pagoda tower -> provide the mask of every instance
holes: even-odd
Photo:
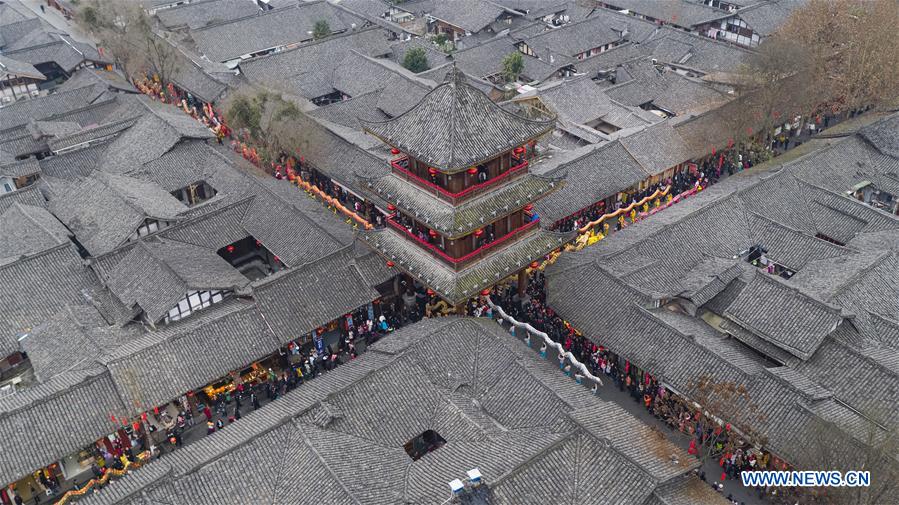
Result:
[[[539,121],[523,118],[497,105],[485,94],[467,82],[462,72],[454,68],[443,83],[424,96],[420,102],[404,113],[385,121],[361,121],[365,131],[379,138],[391,148],[390,166],[375,174],[357,172],[361,189],[387,213],[387,227],[359,232],[361,238],[382,255],[387,263],[409,274],[452,305],[462,302],[512,275],[522,275],[529,266],[570,239],[572,234],[562,234],[543,229],[533,203],[561,186],[563,180],[532,174],[528,161],[535,156],[537,139],[553,130],[554,120]]]

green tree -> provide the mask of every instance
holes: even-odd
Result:
[[[316,41],[327,37],[331,35],[331,30],[329,25],[326,20],[320,20],[315,22],[313,29],[313,37]]]
[[[507,82],[513,82],[517,80],[523,70],[524,64],[521,53],[516,51],[509,54],[502,60],[503,70],[503,76]]]
[[[419,73],[428,70],[429,68],[426,52],[423,48],[417,47],[407,51],[404,57],[402,65],[407,69],[414,73]]]

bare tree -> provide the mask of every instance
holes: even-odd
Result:
[[[704,431],[701,435],[702,445],[697,448],[697,457],[701,460],[720,457],[723,453],[732,453],[745,444],[759,448],[767,443],[767,438],[755,429],[763,424],[768,418],[752,400],[746,388],[736,383],[716,380],[707,375],[702,375],[690,385],[688,394],[692,400],[700,406],[697,420]]]
[[[779,66],[776,58],[795,53],[801,54],[806,63],[790,58],[811,80],[802,89],[814,92],[821,106],[827,106],[835,112],[853,110],[871,106],[894,106],[899,98],[899,48],[895,38],[896,28],[899,23],[899,3],[894,0],[812,0],[800,8],[795,10],[776,36],[762,44],[760,50],[764,52],[767,44],[778,46],[778,51],[768,51],[768,65]]]
[[[113,61],[132,81],[146,72],[154,74],[164,84],[168,82],[177,68],[179,60],[178,50],[170,43],[154,31],[152,20],[136,1],[125,0],[91,0],[81,5],[76,16],[77,23],[97,39],[101,46],[112,54]]]
[[[896,426],[890,427],[873,422],[865,422],[863,428],[855,427],[851,433],[829,421],[813,415],[803,436],[807,443],[803,445],[804,453],[801,458],[816,465],[813,470],[836,470],[844,472],[852,470],[872,472],[870,486],[848,487],[805,488],[796,489],[800,496],[821,504],[830,505],[876,505],[896,502],[899,491],[899,461],[896,456],[899,451],[899,430]],[[875,420],[879,417],[863,416]]]

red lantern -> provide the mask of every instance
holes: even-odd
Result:
[[[427,295],[430,296],[434,296],[435,294],[435,293],[432,289],[428,288],[427,291]]]
[[[437,169],[433,167],[429,167],[428,169],[428,173],[432,176],[436,176],[438,172],[438,170]]]
[[[396,206],[392,204],[388,204],[387,206],[387,210],[390,212],[392,212],[396,211]]]
[[[468,174],[472,175],[476,175],[478,173],[478,169],[476,167],[472,167],[467,170]]]
[[[392,261],[387,260],[386,265],[389,268],[393,268],[395,265],[396,264]]]
[[[255,243],[256,243],[256,247],[258,248],[262,246],[262,243],[258,240],[256,240]]]
[[[227,252],[229,253],[233,253],[235,249],[236,248],[232,245],[228,245],[226,248]]]
[[[539,266],[540,265],[538,261],[533,261],[532,263],[531,261],[530,267],[533,269],[537,269]]]
[[[435,230],[431,229],[430,231],[429,229],[429,235],[432,237],[437,237],[438,235],[438,234]]]
[[[400,150],[398,148],[394,147],[395,148],[392,148],[390,152],[391,152],[392,155],[396,155],[400,154]]]
[[[275,263],[280,262],[280,258],[278,256],[274,256],[274,261],[277,262]]]
[[[490,292],[490,290],[489,288],[485,288],[480,292],[481,296],[489,296]]]
[[[116,417],[114,415],[110,415],[110,418],[113,423],[117,423]]]
[[[525,148],[520,146],[518,147],[516,147],[513,152],[517,155],[521,155],[523,152],[524,154]]]
[[[527,212],[531,212],[533,208],[533,206],[532,204],[528,204],[524,206],[524,210]]]
[[[482,236],[484,232],[484,230],[482,229],[477,229],[474,233],[475,236],[478,237]]]
[[[143,421],[147,421],[147,413],[145,412],[141,414],[141,418]]]
[[[159,413],[159,407],[155,405],[153,410],[155,415],[158,415]]]

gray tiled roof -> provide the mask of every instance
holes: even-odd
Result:
[[[686,145],[677,132],[668,122],[663,122],[619,140],[625,148],[645,169],[650,175],[657,175],[690,159]]]
[[[258,6],[253,3],[242,0],[204,0],[157,11],[155,15],[165,28],[170,30],[185,27],[192,30],[198,29],[210,24],[215,24],[253,15],[261,12]]]
[[[532,261],[541,257],[558,248],[571,239],[572,234],[561,234],[538,229],[480,260],[471,266],[457,272],[448,267],[439,259],[419,246],[411,244],[409,240],[394,230],[377,230],[360,232],[360,237],[386,258],[394,261],[398,269],[408,273],[431,288],[441,296],[454,303],[462,301],[525,267]]]
[[[117,426],[109,417],[124,412],[124,406],[116,393],[109,373],[100,367],[62,374],[41,384],[0,399],[0,428],[6,433],[17,433],[21,436],[4,437],[1,446],[3,455],[0,459],[0,478],[5,482],[13,482],[74,452],[81,450],[93,441],[112,432]]]
[[[705,73],[722,72],[736,72],[742,63],[753,53],[738,46],[719,41],[693,33],[686,32],[671,27],[663,26],[640,46],[643,51],[662,62],[688,67]]]
[[[120,502],[139,496],[164,503],[176,497],[183,503],[223,502],[236,503],[263,499],[275,502],[368,504],[439,503],[446,498],[445,483],[477,465],[491,491],[491,503],[514,504],[539,496],[554,502],[563,496],[566,503],[605,503],[641,505],[660,483],[688,478],[690,464],[669,462],[669,454],[681,452],[666,443],[652,440],[653,434],[643,433],[641,443],[628,447],[629,428],[639,429],[638,422],[541,365],[532,353],[523,353],[493,321],[451,317],[436,321],[425,321],[393,333],[337,373],[324,375],[223,430],[141,470],[105,492],[86,499],[90,505]],[[414,462],[402,451],[402,444],[427,429],[437,430],[448,443]],[[245,473],[246,465],[274,469],[272,474]],[[587,412],[606,412],[607,423],[596,423]],[[416,389],[408,389],[409,377],[416,378]],[[572,417],[588,424],[583,428]],[[158,464],[166,470],[150,470]]]
[[[560,28],[552,29],[537,35],[525,38],[524,43],[538,53],[548,50],[555,54],[559,54],[571,57],[608,44],[615,43],[621,40],[621,34],[612,29],[602,17],[590,17],[581,21],[564,25]]]
[[[46,80],[46,76],[39,71],[31,64],[0,55],[0,78],[6,79],[23,78],[28,78],[42,80]]]
[[[656,106],[676,115],[684,115],[688,113],[698,113],[716,107],[729,100],[729,96],[702,82],[694,80],[672,71],[658,71],[648,58],[644,58],[625,63],[618,71],[620,75],[625,71],[628,78],[619,78],[619,83],[606,89],[606,93],[613,99],[628,105],[640,106],[650,102]]]
[[[805,0],[771,0],[773,1],[753,3],[754,5],[741,9],[736,12],[737,17],[741,19],[747,23],[753,31],[763,38],[773,34],[789,17],[794,10],[805,4]]]
[[[114,339],[106,338],[103,329],[108,325],[96,308],[86,305],[73,305],[65,304],[59,311],[37,326],[20,343],[23,351],[27,353],[38,381],[45,382],[62,373],[72,370],[82,370],[95,367],[99,358],[110,349],[115,347]]]
[[[35,65],[53,62],[67,72],[72,72],[75,68],[83,63],[90,62],[108,63],[107,59],[103,57],[92,46],[74,41],[67,35],[61,35],[53,34],[54,41],[19,49],[5,51],[5,56],[23,62]]]
[[[517,40],[511,36],[505,35],[460,51],[453,53],[453,60],[460,69],[472,76],[484,79],[499,74],[503,71],[502,61],[508,55],[514,53],[520,53],[516,46]],[[522,74],[523,78],[534,80],[544,80],[561,68],[571,63],[568,59],[562,58],[556,64],[541,60],[535,57],[522,54],[523,67]]]
[[[826,336],[836,329],[845,317],[838,308],[830,306],[803,293],[770,275],[758,273],[725,312],[725,316],[798,357],[805,359],[811,356]],[[776,310],[768,309],[777,306]]]
[[[235,299],[214,305],[184,319],[132,340],[110,353],[106,363],[114,379],[118,392],[131,413],[137,413],[165,403],[187,391],[201,387],[233,370],[244,366],[273,352],[280,345],[252,302]],[[210,344],[216,347],[216,359],[209,359]]]
[[[699,3],[683,0],[613,0],[607,3],[617,9],[626,9],[634,13],[653,18],[668,23],[687,28],[723,17],[726,13],[718,9]]]
[[[100,84],[112,90],[122,91],[132,93],[137,93],[137,89],[121,74],[115,71],[109,71],[99,68],[83,68],[78,70],[68,79],[56,88],[56,92],[66,91],[96,84]]]
[[[111,173],[126,173],[163,155],[183,139],[210,139],[215,136],[209,129],[172,105],[161,104],[144,97],[141,102],[147,109],[137,122],[114,140],[109,150],[105,153],[102,163],[102,170]]]
[[[556,170],[567,175],[565,179],[566,183],[558,190],[550,194],[536,205],[540,215],[548,218],[548,222],[555,222],[608,197],[631,187],[650,176],[632,155],[625,149],[619,140],[593,150],[574,160],[559,166]]]
[[[362,20],[323,1],[317,2],[301,2],[291,7],[273,10],[257,15],[253,15],[192,30],[191,35],[201,53],[211,61],[223,62],[268,49],[294,44],[312,39],[311,33],[316,22],[322,20],[327,22],[332,32],[338,32],[349,29],[353,22],[361,26]]]
[[[623,105],[609,98],[605,92],[590,79],[586,78],[580,78],[572,80],[554,83],[538,89],[537,97],[561,118],[567,119],[578,124],[587,124],[599,119],[620,129],[634,128],[648,125],[661,121],[659,117],[636,107]]]
[[[42,195],[37,184],[33,184],[11,192],[6,192],[0,195],[0,212],[4,212],[12,206],[17,203],[24,205],[28,205],[42,207],[46,207],[46,201]]]
[[[128,307],[139,305],[150,322],[157,322],[188,293],[193,291],[222,290],[239,291],[250,282],[213,250],[170,240],[150,239],[140,241],[109,274],[106,286]]]
[[[80,243],[93,255],[103,254],[123,244],[147,218],[176,222],[181,214],[188,209],[185,205],[155,184],[141,181],[131,177],[95,172],[66,188],[52,199],[50,208],[75,234]]]
[[[361,307],[379,297],[378,292],[368,283],[354,263],[355,244],[351,244],[338,252],[278,273],[253,284],[253,295],[259,309],[273,329],[281,343],[307,334],[311,331]]]
[[[428,14],[437,19],[472,33],[476,33],[489,26],[502,14],[507,11],[503,7],[487,0],[456,0],[452,2],[438,2]]]
[[[25,125],[31,120],[41,120],[72,111],[91,104],[100,93],[95,87],[91,86],[28,100],[20,100],[3,107],[0,111],[0,131],[5,131]]]
[[[96,284],[96,280],[92,273],[82,266],[81,260],[72,244],[62,244],[51,249],[0,266],[0,273],[5,281],[0,284],[0,345],[0,353],[7,355],[17,350],[16,338],[19,333],[26,332],[55,313],[61,305],[68,303],[83,303],[84,299],[81,291]]]
[[[385,33],[378,29],[363,29],[329,37],[316,42],[302,45],[293,49],[243,62],[240,66],[241,72],[249,81],[292,93],[309,99],[334,92],[333,74],[353,50],[372,58],[390,53]]]
[[[454,206],[437,199],[435,195],[418,187],[394,174],[388,174],[373,180],[359,180],[362,190],[380,199],[394,204],[403,211],[451,238],[460,237],[501,217],[522,208],[525,205],[551,193],[560,183],[558,178],[525,174],[495,188],[485,194]]]
[[[485,95],[466,82],[463,73],[457,70],[452,73],[448,80],[426,95],[419,104],[401,115],[385,122],[362,121],[366,130],[389,144],[397,147],[422,161],[451,172],[457,172],[546,133],[553,127],[553,121],[533,121],[518,116],[496,105]]]
[[[16,259],[20,256],[35,254],[62,244],[68,244],[71,233],[51,214],[43,207],[13,203],[11,207],[0,213],[0,263]]]

